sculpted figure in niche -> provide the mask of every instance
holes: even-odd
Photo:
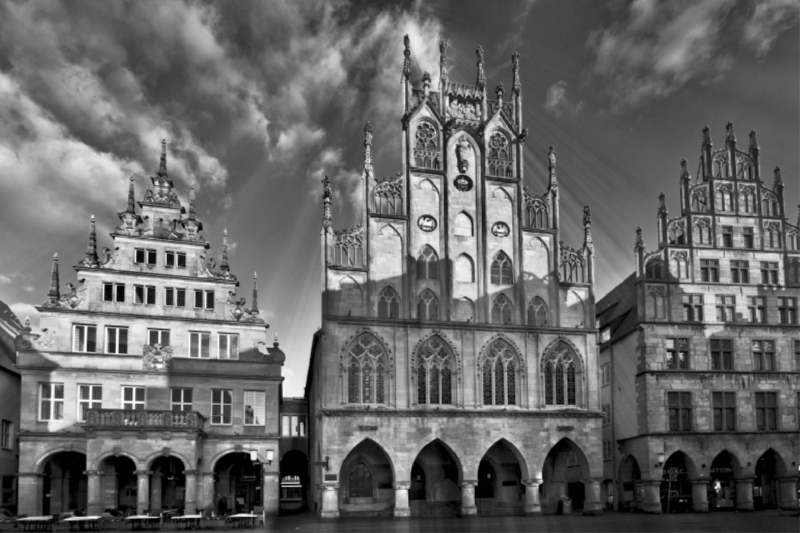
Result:
[[[469,168],[468,153],[472,151],[472,148],[466,138],[462,136],[457,143],[455,149],[456,153],[458,170],[462,173],[466,173]]]

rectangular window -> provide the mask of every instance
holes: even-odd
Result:
[[[610,363],[606,363],[601,366],[601,385],[608,385],[610,382]]]
[[[756,408],[756,420],[757,430],[778,430],[777,419],[777,392],[755,392]]]
[[[735,415],[736,411],[735,392],[712,392],[713,414],[714,431],[735,431]]]
[[[16,499],[15,498],[15,476],[7,475],[0,475],[0,506],[9,507],[15,506]]]
[[[97,352],[97,333],[97,327],[93,325],[73,325],[73,352],[93,353]]]
[[[168,330],[148,329],[148,344],[151,346],[158,344],[162,346],[170,346],[170,331]]]
[[[193,390],[190,388],[171,388],[171,411],[182,412],[187,412],[192,411],[192,402]]]
[[[210,358],[210,333],[206,332],[190,332],[190,345],[189,358]]]
[[[710,343],[711,351],[711,361],[713,370],[733,370],[733,339],[711,339]]]
[[[611,424],[611,405],[609,404],[604,404],[600,407],[602,408],[603,416],[603,425],[607,425]]]
[[[134,285],[134,303],[137,304],[156,305],[156,287],[151,285]]]
[[[761,262],[761,284],[778,284],[778,262]]]
[[[778,306],[780,321],[781,324],[797,324],[797,299],[793,297],[778,297]]]
[[[186,268],[186,252],[166,251],[165,254],[165,265],[169,267],[173,267]]]
[[[165,266],[170,267],[174,267],[175,265],[175,252],[173,251],[166,251],[165,254]]]
[[[86,414],[88,409],[102,409],[102,385],[79,385],[78,390],[78,422],[86,422]]]
[[[748,304],[749,322],[754,323],[765,323],[765,297],[760,297],[750,296],[748,299]]]
[[[754,229],[751,227],[744,227],[743,230],[743,240],[744,248],[750,249],[754,249]]]
[[[165,305],[169,306],[182,307],[186,307],[186,289],[170,287],[165,287]]]
[[[165,287],[164,292],[164,306],[175,306],[175,289],[171,287]]]
[[[117,283],[103,283],[103,301],[110,302],[125,302],[125,285]]]
[[[257,425],[261,426],[265,425],[266,397],[264,391],[244,391],[244,425]]]
[[[212,389],[212,413],[211,424],[218,425],[231,424],[232,412],[232,391],[228,389]]]
[[[113,354],[128,354],[128,327],[106,327],[106,353]]]
[[[714,259],[701,259],[700,262],[701,277],[701,281],[706,282],[719,282],[719,261]]]
[[[0,448],[5,449],[12,449],[13,435],[13,422],[3,419],[0,428]]]
[[[691,421],[692,415],[692,401],[690,392],[668,392],[668,415],[669,431],[691,431],[692,427]]]
[[[239,355],[239,347],[238,334],[226,334],[220,333],[218,336],[218,359],[238,359]]]
[[[281,435],[284,437],[306,437],[306,417],[297,415],[283,415],[281,418]]]
[[[716,318],[717,322],[731,322],[735,321],[735,297],[728,295],[715,295],[716,311]]]
[[[152,249],[148,249],[147,252],[147,264],[150,265],[155,265],[157,261],[157,254],[156,250]]]
[[[51,383],[42,383],[40,386],[40,395],[39,420],[43,421],[56,420],[60,420],[64,418],[64,388],[63,384]]]
[[[730,262],[731,268],[731,279],[732,283],[736,283],[749,284],[749,262],[745,260],[733,260]]]
[[[604,440],[603,443],[603,460],[606,461],[610,461],[612,460],[611,453],[611,441],[609,440]]]
[[[134,263],[140,264],[145,263],[149,265],[155,265],[157,260],[157,251],[153,249],[146,249],[136,248],[134,255]]]
[[[205,291],[205,308],[208,310],[213,310],[214,308],[214,291]]]
[[[772,371],[776,370],[775,363],[775,341],[754,340],[752,341],[753,363],[753,369],[756,371]]]
[[[194,290],[194,308],[204,308],[210,310],[214,310],[214,290],[208,290],[204,291],[202,290]]]
[[[728,248],[733,248],[733,226],[722,226],[722,246]]]
[[[290,416],[284,415],[281,417],[282,421],[281,425],[282,431],[281,435],[285,437],[291,436],[291,429]]]
[[[688,338],[666,338],[665,340],[667,357],[666,365],[668,369],[689,369],[689,342]]]
[[[684,314],[684,320],[690,322],[699,322],[703,321],[703,294],[684,294],[682,298]]]
[[[127,410],[145,410],[145,387],[135,386],[122,386],[122,409]]]

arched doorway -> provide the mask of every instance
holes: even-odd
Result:
[[[502,440],[491,446],[480,462],[478,472],[478,484],[476,488],[476,505],[479,514],[510,515],[522,514],[524,507],[524,497],[522,491],[522,468],[518,457],[518,453],[512,446]]]
[[[641,478],[641,474],[638,462],[632,455],[628,455],[620,464],[620,468],[619,477],[621,485],[621,497],[618,503],[618,511],[629,511],[638,509],[640,504],[643,500],[642,488],[638,485]]]
[[[185,498],[186,484],[184,472],[185,467],[182,460],[172,456],[159,457],[152,462],[150,469],[150,512],[174,511],[183,510],[185,506]]]
[[[297,450],[292,450],[285,453],[281,459],[280,466],[281,483],[280,502],[280,513],[288,513],[301,511],[306,508],[307,497],[309,469],[308,459],[305,453]]]
[[[239,452],[234,452],[222,456],[216,463],[214,468],[215,480],[215,501],[218,514],[230,514],[254,511],[262,506],[263,499],[262,495],[263,483],[262,464],[252,461],[249,453]]]
[[[383,449],[373,441],[369,439],[363,441],[353,448],[343,462],[340,475],[341,485],[339,509],[343,516],[352,515],[361,515],[390,514],[394,503],[393,474],[393,466],[390,459]]]
[[[102,461],[100,468],[102,475],[101,480],[103,509],[114,509],[125,513],[129,511],[136,513],[137,507],[137,486],[136,465],[130,457],[121,456],[109,456]]]
[[[726,450],[724,450],[715,457],[711,464],[709,472],[710,479],[709,488],[709,500],[710,510],[730,510],[735,508],[736,504],[736,484],[735,479],[741,477],[741,470],[738,459]]]
[[[441,441],[437,439],[427,445],[419,452],[412,466],[412,487],[415,497],[410,503],[410,511],[412,516],[460,516],[461,490],[459,483],[461,476],[461,465],[454,453]]]
[[[786,466],[781,456],[772,449],[768,449],[765,453],[760,456],[756,463],[755,472],[755,478],[753,486],[753,494],[754,508],[757,510],[770,509],[778,509],[780,498],[778,477],[787,475]]]
[[[570,440],[565,438],[555,444],[546,456],[542,472],[543,478],[542,491],[539,498],[542,503],[542,512],[548,514],[555,514],[560,511],[559,504],[562,497],[569,497],[572,501],[572,510],[583,509],[585,498],[585,488],[583,480],[589,478],[589,469],[588,462],[584,454],[576,444]]]
[[[70,451],[57,453],[49,457],[43,467],[43,514],[48,515],[77,510],[87,510],[87,478],[85,473],[86,467],[86,456],[82,453]]]
[[[691,459],[682,452],[678,451],[672,454],[664,464],[662,473],[661,494],[662,512],[671,513],[690,512],[692,508],[692,491],[689,479],[696,477],[696,468]]]

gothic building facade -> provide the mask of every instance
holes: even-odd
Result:
[[[80,508],[95,516],[109,509],[142,514],[180,508],[192,513],[225,500],[229,510],[277,512],[279,491],[277,454],[279,447],[278,406],[284,356],[276,343],[267,349],[266,325],[259,314],[255,281],[250,309],[235,293],[238,282],[228,263],[227,234],[219,266],[211,254],[197,217],[194,185],[190,191],[188,211],[182,206],[166,168],[166,143],[162,143],[161,164],[137,209],[132,176],[126,209],[118,215],[122,223],[111,234],[113,248],[98,249],[94,216],[85,257],[75,268],[78,280],[61,290],[58,256],[54,256],[47,302],[40,306],[41,332],[24,331],[18,342],[17,370],[21,376],[21,414],[18,492],[19,512],[31,515],[52,514]]]
[[[658,513],[685,506],[699,512],[727,508],[746,510],[779,507],[797,510],[800,415],[800,329],[797,306],[800,299],[800,219],[792,225],[785,210],[784,187],[779,167],[775,169],[771,188],[762,177],[760,148],[753,130],[747,151],[738,149],[732,123],[728,124],[724,146],[714,151],[708,127],[704,129],[699,168],[693,180],[685,159],[681,162],[679,216],[669,218],[665,196],[660,195],[658,210],[658,248],[647,253],[641,229],[637,230],[635,249],[636,271],[597,303],[600,332],[601,400],[605,416],[603,429],[605,477],[616,482],[616,506]]]
[[[584,213],[585,239],[577,250],[561,241],[558,186],[555,151],[549,150],[549,174],[538,192],[524,185],[522,103],[518,53],[512,56],[512,83],[509,99],[500,84],[490,100],[479,47],[477,83],[465,84],[448,80],[446,42],[441,44],[441,73],[436,92],[427,73],[416,83],[411,74],[410,45],[406,37],[403,73],[402,171],[382,179],[372,172],[372,125],[365,126],[363,183],[365,210],[364,221],[351,230],[334,230],[331,213],[332,191],[327,178],[323,181],[322,276],[322,327],[314,338],[307,390],[310,413],[311,508],[325,517],[355,514],[415,515],[555,512],[566,495],[587,514],[601,513],[599,485],[602,468],[594,319],[593,250],[588,207]]]

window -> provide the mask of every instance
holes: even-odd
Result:
[[[134,255],[134,263],[139,264],[145,263],[149,265],[156,265],[157,251],[153,249],[148,249],[136,248]]]
[[[97,351],[96,333],[97,327],[93,325],[73,325],[73,352],[94,353]]]
[[[174,267],[176,266],[182,268],[186,268],[186,253],[184,252],[167,251],[165,254],[165,265],[170,267]]]
[[[425,289],[420,295],[418,300],[417,317],[420,320],[439,320],[439,312],[438,299],[431,289]]]
[[[530,303],[528,307],[527,316],[528,325],[537,326],[544,326],[547,324],[548,314],[547,306],[543,299],[537,296]]]
[[[134,285],[134,303],[139,304],[154,305],[156,302],[156,290],[155,286],[147,285],[149,286],[141,285]]]
[[[467,283],[474,283],[474,264],[471,258],[466,254],[461,254],[456,260],[454,266],[454,277],[456,282]]]
[[[103,301],[110,302],[125,302],[125,285],[117,283],[103,283],[102,287],[103,293]]]
[[[703,321],[703,294],[684,294],[682,298],[684,315],[684,320],[690,322],[699,322]]]
[[[367,334],[361,334],[350,346],[347,353],[347,365],[345,372],[347,399],[347,403],[368,404],[385,404],[386,390],[386,364],[387,355],[383,346],[374,336]]]
[[[8,475],[0,475],[0,506],[9,507],[9,508],[15,505],[15,482],[16,476]]]
[[[122,386],[122,410],[145,410],[145,387],[137,386]]]
[[[604,440],[603,443],[603,460],[606,461],[611,461],[612,459],[611,454],[612,456],[612,452],[611,441],[609,440]]]
[[[457,236],[462,236],[469,237],[473,236],[473,226],[472,219],[467,213],[462,212],[455,216],[454,225],[454,229],[453,233]]]
[[[434,280],[439,279],[439,260],[438,256],[432,247],[426,245],[421,251],[417,261],[417,278],[421,280],[426,279]]]
[[[265,425],[266,399],[266,393],[263,391],[244,391],[244,425],[252,425],[261,426]]]
[[[178,412],[187,412],[192,411],[193,395],[193,389],[189,388],[171,388],[171,411]]]
[[[232,391],[228,389],[212,389],[212,411],[211,424],[216,425],[222,425],[231,424],[232,420]]]
[[[765,323],[765,297],[760,297],[748,296],[748,304],[749,322],[754,323]]]
[[[714,431],[733,431],[736,429],[735,418],[736,409],[735,392],[712,392],[713,416]]]
[[[88,409],[102,409],[102,385],[79,385],[78,390],[78,422],[86,422],[86,414]]]
[[[425,341],[419,349],[417,355],[416,371],[417,403],[421,405],[450,405],[454,403],[453,387],[455,367],[454,358],[446,343],[440,337],[434,336]]]
[[[238,360],[239,356],[239,334],[232,334],[220,333],[218,336],[218,359],[227,359]]]
[[[600,407],[602,408],[603,416],[603,425],[607,425],[611,424],[611,404],[604,404]]]
[[[190,332],[190,345],[189,358],[210,358],[210,333],[206,332]]]
[[[545,386],[545,405],[578,405],[578,395],[577,384],[581,382],[578,370],[579,358],[567,343],[561,341],[545,354],[545,362],[543,368],[543,379]]]
[[[56,420],[61,420],[64,416],[64,388],[63,384],[49,383],[42,383],[40,386],[40,399],[39,420],[43,421]]]
[[[496,340],[488,348],[481,365],[483,385],[483,404],[488,406],[495,405],[517,405],[517,374],[518,364],[516,354],[513,348],[505,340]]]
[[[768,225],[765,229],[765,239],[766,241],[765,245],[772,248],[781,247],[781,234],[777,226],[772,225]]]
[[[5,449],[12,449],[13,435],[13,422],[3,419],[0,428],[0,448]]]
[[[712,370],[733,370],[733,339],[711,339],[710,343],[711,351],[711,356]]]
[[[510,260],[506,254],[501,251],[495,257],[491,265],[491,283],[497,285],[508,285],[512,284],[512,265]]]
[[[791,259],[791,261],[788,267],[787,276],[788,274],[788,282],[794,284],[800,284],[800,258],[795,257]]]
[[[778,262],[761,262],[761,284],[778,284]]]
[[[700,261],[701,281],[706,282],[719,282],[719,261],[711,259],[701,259]]]
[[[756,371],[772,371],[776,370],[775,361],[775,341],[755,340],[752,341],[753,363],[753,369]]]
[[[796,371],[800,371],[800,340],[795,340],[794,343],[794,349],[795,369]],[[800,418],[798,418],[798,422],[800,422]],[[797,406],[800,407],[800,404]]]
[[[399,318],[399,310],[400,300],[396,291],[390,287],[385,287],[380,294],[378,302],[378,318]]]
[[[722,247],[731,248],[733,247],[733,230],[732,226],[722,226]]]
[[[600,330],[600,342],[602,343],[606,342],[610,340],[611,333],[609,327],[607,327]]]
[[[491,323],[496,324],[509,324],[512,319],[512,312],[513,310],[511,302],[504,294],[499,294],[494,299],[491,311]]]
[[[606,363],[601,366],[601,386],[604,386],[610,384],[610,363]]]
[[[214,310],[214,290],[195,290],[194,293],[195,297],[194,306],[196,308],[204,308],[208,310]]]
[[[744,227],[743,230],[743,242],[744,248],[750,249],[754,249],[754,229],[751,227]]]
[[[689,369],[689,340],[686,338],[668,338],[665,340],[667,357],[666,364],[668,369]]]
[[[757,430],[778,430],[777,419],[777,392],[755,392],[756,408],[756,422]]]
[[[715,295],[716,313],[716,318],[717,322],[735,322],[735,297],[728,295]]]
[[[163,346],[170,346],[170,331],[168,330],[148,329],[148,343],[151,347],[157,344]]]
[[[793,297],[778,297],[778,306],[780,321],[781,324],[797,324],[797,299]]]
[[[165,296],[164,304],[167,306],[186,307],[186,289],[180,288],[166,287],[164,292]]]
[[[106,327],[106,353],[113,354],[128,354],[128,327]]]
[[[731,272],[731,283],[738,283],[747,284],[750,282],[749,277],[749,262],[746,260],[730,260]]]
[[[301,415],[282,415],[282,431],[281,435],[284,437],[306,437],[306,417]]]
[[[669,431],[691,431],[692,427],[691,419],[692,415],[692,400],[690,392],[668,392],[668,415]]]

